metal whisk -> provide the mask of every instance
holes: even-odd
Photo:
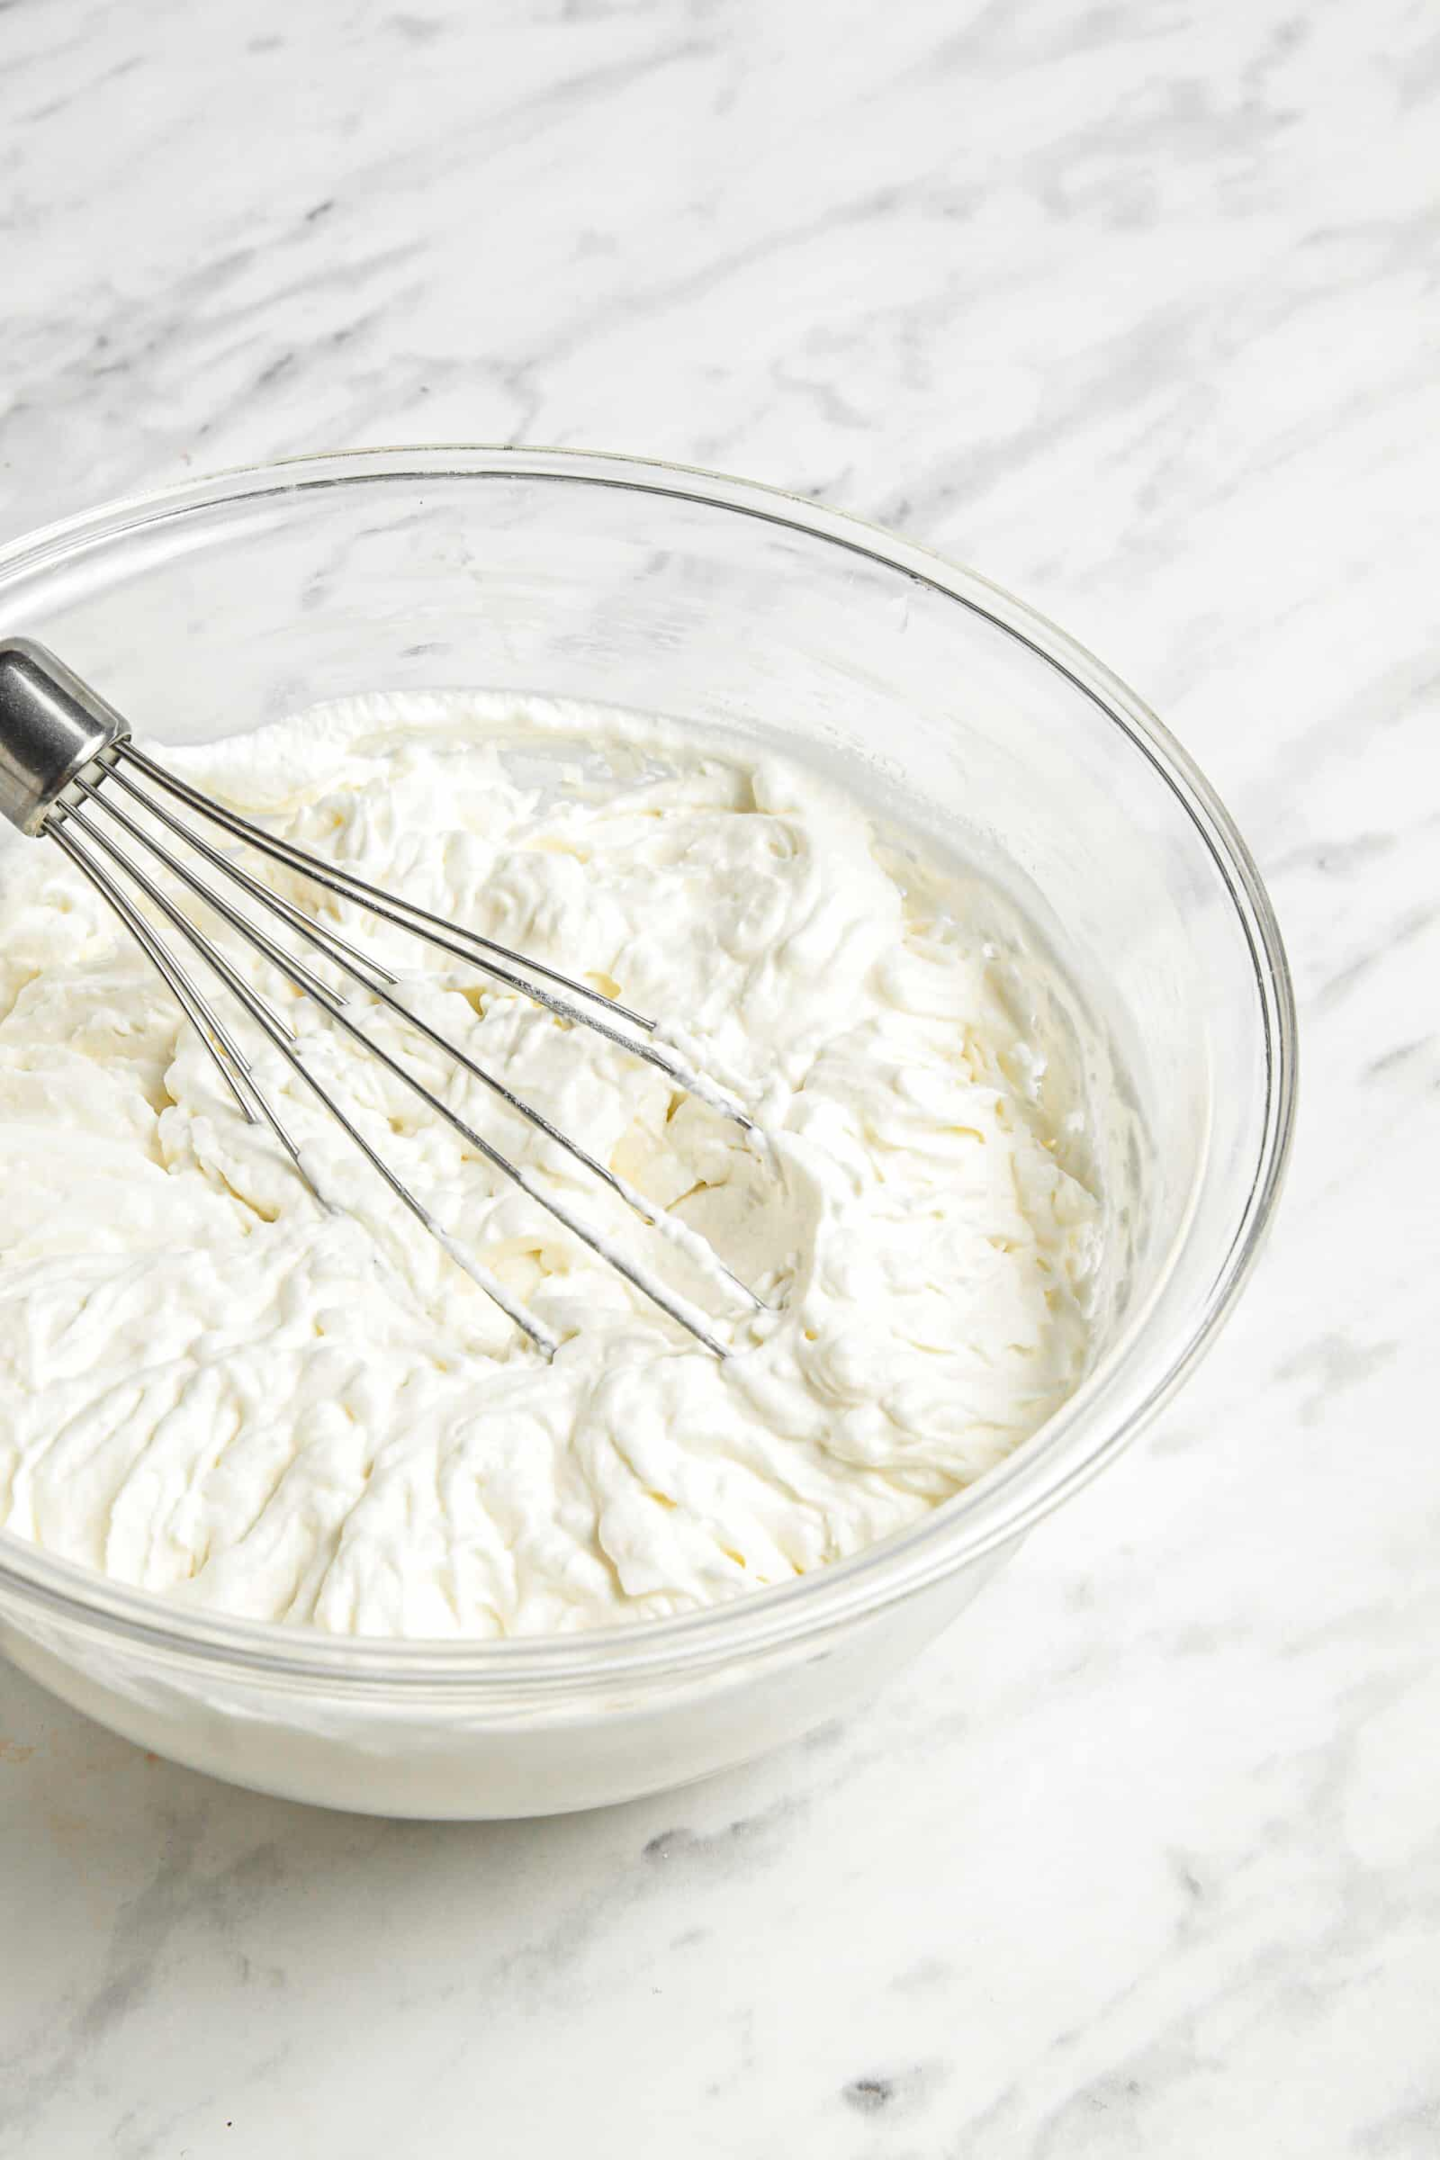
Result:
[[[749,1132],[755,1129],[743,1106],[658,1039],[658,1024],[589,986],[320,860],[191,787],[134,745],[127,721],[43,646],[25,639],[0,640],[0,812],[24,834],[52,839],[131,932],[196,1029],[247,1122],[264,1121],[314,1191],[300,1147],[259,1085],[236,1036],[135,896],[143,898],[278,1051],[406,1207],[525,1334],[548,1356],[558,1339],[478,1261],[466,1255],[305,1064],[296,1031],[155,879],[158,869],[189,892],[459,1134],[470,1147],[718,1357],[728,1354],[700,1308],[628,1257],[480,1134],[360,1026],[339,994],[235,900],[253,901],[589,1171],[748,1310],[764,1305],[695,1232],[657,1206],[402,1002],[395,974],[266,885],[186,822],[182,809],[249,849],[531,999],[562,1020],[582,1025],[662,1071],[675,1085],[706,1100]]]

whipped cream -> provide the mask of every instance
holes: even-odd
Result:
[[[732,1353],[722,1360],[698,1344],[226,932],[225,949],[296,1027],[304,1062],[432,1213],[445,1235],[429,1237],[273,1048],[242,1024],[255,1075],[298,1142],[317,1197],[263,1124],[248,1125],[149,962],[55,847],[17,848],[0,907],[0,1526],[69,1559],[181,1600],[342,1633],[477,1637],[562,1631],[686,1611],[809,1573],[907,1525],[1002,1460],[1062,1403],[1085,1371],[1103,1222],[1074,1130],[1047,1102],[1046,1051],[977,921],[965,878],[877,832],[863,804],[794,764],[735,752],[669,725],[597,709],[462,696],[355,699],[168,762],[311,850],[657,1017],[681,1060],[745,1101],[761,1132],[750,1136],[712,1100],[451,958],[268,867],[266,881],[339,927],[392,970],[409,1007],[710,1247],[768,1303],[759,1315],[366,992],[349,987],[349,1014],[544,1190],[700,1309]],[[547,1359],[459,1262],[487,1272],[560,1343]]]

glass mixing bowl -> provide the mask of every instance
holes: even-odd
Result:
[[[1135,695],[1061,632],[983,579],[845,516],[752,484],[621,457],[499,449],[430,448],[314,457],[207,479],[66,521],[0,550],[0,630],[43,638],[155,739],[193,743],[351,692],[485,686],[571,696],[719,723],[813,761],[980,866],[1018,899],[1117,1050],[1119,1091],[1150,1144],[1111,1172],[1128,1183],[1133,1250],[1088,1378],[1066,1407],[1006,1463],[906,1531],[822,1572],[699,1614],[562,1638],[467,1643],[338,1638],[196,1611],[109,1581],[0,1532],[0,1643],[13,1661],[66,1700],[142,1745],[237,1783],[347,1810],[431,1817],[519,1816],[591,1806],[689,1780],[758,1753],[852,1705],[966,1605],[1032,1526],[1113,1457],[1194,1365],[1245,1282],[1278,1192],[1292,1121],[1296,1032],[1283,947],[1255,867],[1214,793]]]

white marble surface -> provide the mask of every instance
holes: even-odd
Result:
[[[980,4],[975,1],[410,1],[4,2],[0,10],[0,525],[7,533],[113,493],[233,461],[337,444],[467,437],[628,448],[712,463],[830,497],[975,562],[1064,621],[1153,699],[1230,799],[1267,872],[1290,942],[1306,1027],[1303,1124],[1289,1195],[1265,1268],[1209,1365],[1132,1457],[1045,1528],[963,1622],[876,1706],[755,1770],[667,1799],[545,1825],[428,1828],[331,1817],[231,1791],[134,1751],[0,1673],[0,2156],[40,2160],[327,2155],[826,2155],[828,2160],[1420,2159],[1440,2151],[1440,1457],[1435,1418],[1440,936],[1436,617],[1440,43],[1428,0]]]

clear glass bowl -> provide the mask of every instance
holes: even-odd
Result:
[[[1245,1282],[1278,1192],[1293,1118],[1295,1025],[1283,947],[1255,867],[1216,796],[1139,699],[1059,630],[975,575],[845,516],[758,486],[684,469],[596,455],[463,447],[319,456],[219,476],[66,521],[0,550],[0,629],[41,636],[161,742],[206,739],[348,692],[486,686],[576,696],[737,726],[818,763],[974,859],[1016,893],[1115,1042],[1150,1150],[1134,1163],[1136,1252],[1093,1373],[1061,1413],[1002,1467],[907,1531],[819,1574],[689,1617],[561,1638],[462,1644],[339,1638],[193,1611],[115,1584],[0,1532],[0,1642],[12,1660],[67,1700],[140,1744],[241,1784],[339,1808],[428,1817],[516,1816],[590,1806],[679,1783],[751,1756],[850,1706],[964,1606],[1035,1523],[1116,1455],[1194,1364]]]

